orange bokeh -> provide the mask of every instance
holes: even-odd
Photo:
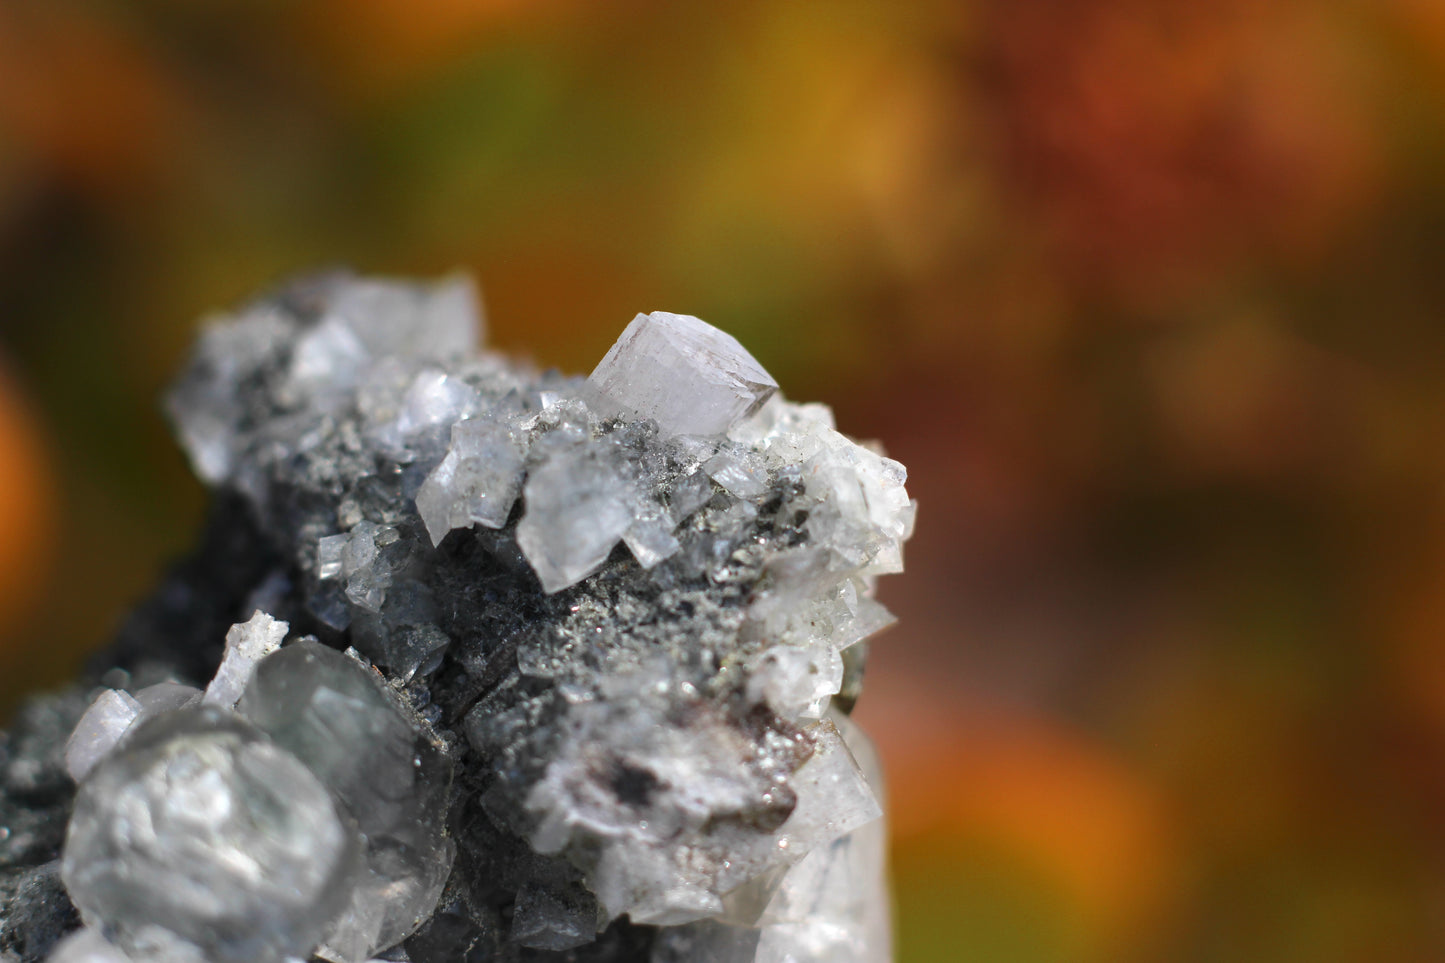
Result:
[[[62,4],[0,4],[0,137],[11,139],[42,168],[69,177],[90,188],[112,192],[150,180],[163,164],[163,153],[176,145],[167,135],[179,112],[177,83],[164,75],[145,45],[118,22]]]
[[[56,528],[54,479],[30,407],[20,395],[19,387],[4,365],[0,365],[0,540],[0,637],[14,639],[16,630],[34,615],[40,592],[49,577],[55,553]],[[0,651],[0,659],[8,659],[13,653]]]

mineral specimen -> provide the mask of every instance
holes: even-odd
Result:
[[[64,850],[63,881],[90,929],[61,943],[56,960],[271,961],[313,953],[343,963],[379,956],[418,963],[569,960],[596,963],[887,963],[890,957],[877,773],[867,739],[846,716],[857,696],[866,638],[892,621],[872,596],[876,576],[899,571],[913,516],[902,466],[836,432],[826,407],[791,403],[737,340],[695,318],[658,312],[637,317],[587,380],[537,371],[475,347],[482,326],[471,286],[460,279],[420,285],[334,274],[301,280],[209,325],[167,406],[198,474],[216,490],[212,516],[196,555],[179,565],[97,661],[91,709],[76,692],[37,704],[47,737],[27,748],[22,727],[10,738],[0,810],[30,813],[34,845],[0,850],[0,866],[53,877],[68,767],[80,787]],[[37,883],[36,896],[1,897],[0,941],[27,961],[42,958],[70,922],[63,896]],[[31,943],[4,942],[6,922],[32,910],[49,923]],[[52,788],[28,797],[14,775],[28,770]]]

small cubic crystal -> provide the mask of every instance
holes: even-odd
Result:
[[[142,705],[132,696],[122,690],[110,689],[101,693],[91,705],[74,729],[65,747],[65,768],[77,782],[81,781],[97,763],[113,750],[142,711]]]

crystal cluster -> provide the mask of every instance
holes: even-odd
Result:
[[[113,952],[139,960],[209,963],[275,963],[313,951],[338,963],[358,963],[410,936],[432,911],[453,864],[454,848],[444,831],[452,764],[431,727],[364,661],[303,637],[281,649],[289,625],[259,611],[227,632],[225,656],[205,692],[169,681],[146,686],[133,696],[120,689],[103,689],[76,725],[65,748],[66,767],[79,786],[60,864],[63,883],[87,924],[111,937]],[[94,941],[70,944],[73,953],[95,947]]]
[[[61,878],[85,920],[114,936],[117,946],[136,960],[278,961],[316,945],[356,872],[357,839],[320,780],[294,757],[230,714],[208,706],[165,714],[139,726],[118,752],[99,763],[80,787],[66,840]]]
[[[837,432],[825,406],[792,404],[737,340],[695,318],[659,312],[637,316],[587,380],[538,371],[476,348],[482,329],[473,289],[459,278],[419,285],[333,274],[300,281],[208,326],[168,405],[185,448],[217,500],[201,545],[136,612],[99,664],[107,685],[49,751],[80,784],[60,874],[89,928],[55,949],[57,960],[273,961],[310,954],[345,963],[376,956],[419,963],[549,960],[644,963],[886,963],[890,958],[878,774],[869,744],[847,715],[859,692],[867,638],[892,620],[872,596],[876,576],[899,571],[913,516],[902,466]]]

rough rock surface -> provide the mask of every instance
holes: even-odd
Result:
[[[197,472],[216,492],[198,551],[172,571],[95,662],[97,713],[72,751],[83,786],[160,751],[140,734],[170,724],[183,741],[202,715],[222,713],[322,784],[363,854],[346,909],[318,907],[301,928],[330,929],[317,953],[351,963],[372,953],[424,963],[447,961],[888,961],[878,787],[865,736],[845,717],[858,693],[867,637],[892,621],[871,595],[876,576],[899,571],[913,516],[902,466],[836,432],[826,407],[786,402],[767,373],[732,337],[685,315],[638,315],[589,380],[560,376],[477,350],[481,322],[466,281],[416,285],[335,274],[304,279],[208,325],[168,407]],[[0,755],[0,805],[10,830],[0,845],[1,949],[25,960],[42,959],[76,917],[53,880],[72,791],[64,746],[96,690],[39,700],[18,719]],[[167,959],[263,960],[239,934],[189,932]],[[235,843],[219,821],[175,842],[200,862]],[[101,855],[73,840],[66,850],[68,876],[103,858],[124,878],[140,854]],[[87,919],[109,937],[136,925],[143,909],[97,910]],[[280,801],[273,817],[288,825],[322,804]],[[250,777],[240,764],[213,787],[220,799]],[[59,953],[101,959],[95,943],[77,938]],[[174,934],[194,923],[175,919],[139,921]]]

